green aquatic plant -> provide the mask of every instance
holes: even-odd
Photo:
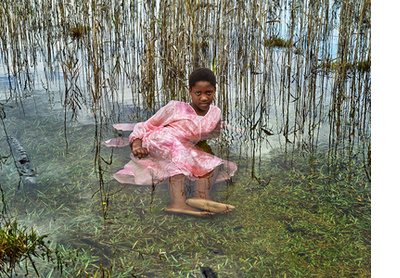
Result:
[[[71,27],[69,31],[69,35],[74,39],[80,39],[84,36],[88,34],[89,30],[89,28],[85,26],[79,25],[80,26],[72,27]]]
[[[355,66],[357,69],[358,70],[362,72],[370,72],[371,68],[371,61],[360,61],[358,62],[357,62]]]
[[[19,224],[18,225],[17,219],[11,220],[3,216],[2,216],[0,220],[0,274],[10,277],[15,273],[17,273],[17,269],[21,264],[25,264],[26,275],[29,275],[28,264],[32,267],[37,275],[40,276],[36,264],[35,259],[47,260],[49,262],[54,260],[53,256],[54,252],[49,246],[50,241],[46,241],[47,235],[40,235],[34,230]],[[61,266],[61,262],[60,257],[56,256],[58,268]]]
[[[265,39],[264,44],[269,47],[291,47],[292,45],[292,43],[291,42],[278,37],[277,37],[274,36],[267,39]]]
[[[359,61],[355,63],[346,62],[346,63],[340,65],[334,60],[329,59],[319,63],[318,68],[325,70],[330,70],[332,71],[338,68],[343,68],[347,71],[354,70],[356,70],[360,72],[370,72],[371,65],[371,61]]]

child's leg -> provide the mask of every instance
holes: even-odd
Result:
[[[217,167],[216,169],[201,177],[196,181],[195,187],[194,198],[202,199],[211,200],[210,196],[210,192],[211,188],[215,181],[219,173],[219,168]]]
[[[169,184],[168,186],[170,198],[170,204],[164,210],[168,212],[178,213],[182,213],[200,216],[210,215],[214,213],[206,211],[201,211],[195,208],[191,207],[186,204],[185,190],[186,182],[186,177],[181,174],[171,177],[169,180]]]
[[[236,208],[232,205],[220,203],[212,201],[210,197],[210,190],[216,179],[219,173],[219,168],[217,167],[216,169],[209,173],[203,176],[196,181],[194,197],[186,201],[186,204],[200,209],[214,212],[218,213],[230,211]]]
[[[185,195],[185,191],[186,177],[182,174],[171,177],[170,177],[168,186],[170,198],[170,205],[178,205],[185,204],[186,199]]]

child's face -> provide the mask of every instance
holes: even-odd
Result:
[[[189,92],[192,98],[192,105],[197,114],[203,116],[208,112],[211,103],[212,103],[213,99],[216,89],[210,82],[206,81],[197,81],[193,87],[189,89]]]

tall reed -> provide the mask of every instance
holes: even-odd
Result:
[[[371,10],[369,0],[358,1],[246,1],[182,0],[164,1],[72,1],[38,0],[18,1],[4,0],[0,5],[0,44],[2,65],[10,79],[10,91],[1,95],[18,101],[35,93],[35,86],[40,85],[47,90],[62,80],[65,88],[59,92],[67,111],[77,115],[87,113],[93,115],[93,120],[99,127],[99,136],[113,114],[119,113],[123,103],[137,107],[131,116],[132,121],[143,120],[143,110],[147,117],[171,99],[188,101],[187,76],[194,68],[204,66],[212,68],[218,77],[218,93],[216,102],[222,109],[224,119],[248,131],[247,136],[242,137],[238,152],[254,171],[260,154],[264,153],[274,133],[286,152],[301,151],[308,155],[311,172],[315,170],[313,161],[320,148],[327,148],[327,162],[332,175],[350,165],[363,165],[368,180],[370,175],[370,112]],[[43,71],[46,81],[41,83],[33,78],[38,71]],[[229,157],[229,150],[220,148]],[[97,145],[97,153],[102,151]]]

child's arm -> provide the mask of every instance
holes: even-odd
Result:
[[[221,128],[226,129],[232,130],[237,132],[240,133],[244,133],[247,131],[244,129],[238,128],[230,125],[227,121],[222,121],[221,124]]]
[[[218,122],[216,126],[213,131],[209,134],[208,133],[207,139],[218,138],[220,136],[221,130],[221,122]]]
[[[173,121],[175,113],[174,112],[175,102],[171,101],[165,106],[161,108],[158,112],[145,122],[137,123],[134,127],[132,132],[129,137],[129,142],[131,149],[132,154],[139,158],[143,158],[147,156],[148,152],[147,148],[142,146],[142,140],[145,135],[149,132],[157,130],[157,129],[166,125]]]
[[[132,154],[140,159],[145,157],[148,155],[148,151],[147,149],[142,147],[142,140],[140,139],[134,139],[130,144]]]

